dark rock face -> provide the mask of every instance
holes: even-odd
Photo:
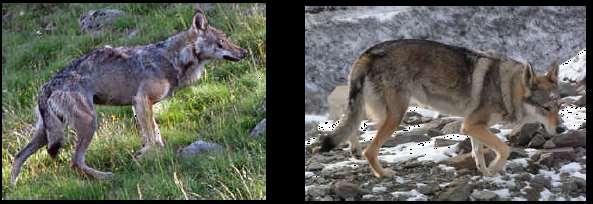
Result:
[[[347,84],[347,78],[351,65],[364,50],[383,41],[408,38],[434,40],[444,43],[484,51],[492,50],[517,59],[523,59],[530,62],[538,72],[543,73],[554,57],[566,60],[584,48],[586,42],[585,7],[358,7],[305,7],[305,113],[322,113],[327,111],[326,97],[336,85]]]

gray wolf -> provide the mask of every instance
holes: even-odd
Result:
[[[497,122],[505,122],[517,129],[527,122],[538,122],[543,124],[548,133],[553,134],[563,131],[558,115],[559,110],[557,89],[558,63],[554,62],[549,68],[547,74],[538,77],[529,63],[522,63],[507,57],[497,54],[481,52],[431,41],[406,39],[383,42],[364,51],[353,64],[349,77],[349,91],[347,111],[336,129],[333,133],[322,136],[320,144],[314,151],[325,152],[348,140],[354,154],[358,154],[358,136],[356,131],[365,111],[378,126],[378,132],[372,141],[361,153],[368,161],[374,175],[378,177],[388,177],[394,174],[393,170],[381,168],[378,158],[378,150],[392,134],[401,121],[412,98],[443,113],[464,117],[461,132],[470,136],[473,148],[472,153],[479,171],[484,175],[492,175],[502,170],[509,155],[509,147],[487,129]],[[495,151],[496,157],[487,168],[484,160],[483,145]]]
[[[129,48],[123,47],[114,48],[108,47],[97,49],[75,60],[66,68],[59,72],[41,88],[38,98],[36,129],[32,139],[13,159],[11,174],[11,183],[15,184],[22,165],[29,156],[45,145],[50,156],[55,158],[64,142],[64,125],[69,125],[75,129],[77,136],[75,152],[71,161],[71,167],[93,178],[102,179],[111,177],[113,173],[98,171],[85,164],[85,155],[97,126],[97,117],[93,105],[132,105],[140,132],[143,137],[143,147],[135,153],[135,158],[139,158],[152,147],[165,147],[153,115],[152,105],[171,95],[174,90],[187,86],[198,80],[207,61],[217,59],[238,61],[246,56],[247,51],[231,42],[223,32],[209,25],[206,16],[199,8],[195,14],[190,28],[158,43]]]

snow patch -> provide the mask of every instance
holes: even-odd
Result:
[[[567,106],[562,108],[559,112],[566,128],[575,130],[580,128],[581,124],[585,122],[586,120],[586,108],[584,107],[571,106]]]
[[[491,191],[497,194],[500,198],[506,198],[510,197],[510,194],[508,189],[501,189],[497,190]]]
[[[393,196],[397,197],[404,196],[408,196],[407,201],[426,201],[427,199],[427,197],[414,189],[412,189],[412,190],[408,192],[404,191],[397,191],[392,193]]]
[[[312,172],[310,172],[306,171],[305,174],[305,178],[309,178],[314,176],[315,174]]]

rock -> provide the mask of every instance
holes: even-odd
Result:
[[[580,146],[585,147],[586,145],[586,131],[584,130],[569,130],[565,132],[552,138],[553,143],[558,147],[576,147]]]
[[[201,140],[199,140],[185,147],[178,150],[177,152],[177,156],[183,158],[195,156],[198,156],[204,153],[211,152],[218,152],[222,150],[222,148],[219,144],[205,142]]]
[[[313,162],[307,166],[307,170],[310,171],[318,171],[323,169],[324,165],[320,163],[316,162]]]
[[[586,105],[586,95],[583,95],[583,96],[578,99],[578,100],[574,102],[574,106],[575,105],[579,107],[585,107]]]
[[[429,117],[423,117],[425,116],[421,117],[421,119],[420,123],[427,123],[433,120],[433,118]]]
[[[571,147],[566,147],[562,148],[550,149],[545,149],[541,150],[541,155],[537,161],[539,164],[550,167],[557,167],[561,164],[565,162],[572,161],[575,159],[576,155],[574,149]]]
[[[421,123],[422,119],[422,115],[416,112],[412,111],[408,111],[404,116],[403,120],[402,120],[405,124],[412,125],[416,125]]]
[[[536,134],[527,145],[527,147],[532,148],[540,148],[546,141],[541,134]]]
[[[446,161],[447,164],[453,167],[455,167],[455,169],[476,169],[476,166],[475,161],[471,154],[472,153],[463,153],[465,154],[460,154],[454,157],[450,158]],[[484,154],[486,164],[489,164],[495,157],[495,153],[492,151],[488,151],[488,152]]]
[[[438,138],[436,139],[435,140],[435,147],[440,147],[452,145],[457,143],[460,141],[446,139]]]
[[[474,189],[474,185],[470,183],[467,182],[467,180],[457,180],[453,182],[445,190],[440,193],[436,199],[438,201],[465,201],[469,200],[469,196],[473,189]]]
[[[362,192],[358,185],[343,181],[339,181],[334,183],[330,186],[330,193],[335,194],[338,198],[346,200],[347,199],[360,200],[362,195]]]
[[[437,136],[444,135],[444,133],[437,129],[428,129],[427,131],[427,135],[431,137],[435,137]]]
[[[541,133],[544,131],[539,123],[529,123],[524,125],[523,125],[519,131],[515,134],[511,134],[509,137],[509,141],[512,146],[523,146],[527,145],[536,134],[537,133],[543,134],[545,133]]]
[[[123,11],[115,9],[100,9],[96,10],[91,10],[87,12],[87,13],[80,17],[79,24],[82,31],[90,33],[94,36],[98,35],[104,28],[114,23],[116,19],[124,15]]]
[[[530,185],[534,188],[541,190],[539,191],[543,190],[544,187],[548,189],[551,189],[551,179],[549,176],[545,176],[541,174],[537,174],[539,175],[535,175],[531,180],[531,181]]]
[[[313,186],[309,186],[305,187],[305,194],[306,194],[314,198],[321,197],[327,194],[328,194],[329,188],[329,186],[327,185],[311,185]]]
[[[572,177],[572,180],[573,178],[575,184],[576,184],[578,189],[579,189],[583,192],[585,192],[586,188],[586,180],[580,177]]]
[[[571,179],[566,180],[568,181],[563,181],[561,184],[561,190],[562,193],[571,195],[578,194],[578,185]]]
[[[250,136],[253,138],[254,137],[256,137],[264,133],[265,133],[266,129],[266,118],[265,118],[259,122],[250,132]]]
[[[510,151],[511,151],[509,155],[508,160],[512,160],[518,158],[524,158],[528,157],[528,156],[527,152],[523,149],[522,148],[510,147]]]
[[[417,187],[417,191],[423,194],[428,195],[432,195],[440,190],[440,186],[438,184],[434,183],[428,183],[430,184],[422,185],[421,185]]]
[[[552,140],[549,140],[545,142],[543,146],[543,148],[549,149],[553,148],[557,147],[556,146],[553,142]]]
[[[368,194],[366,194],[362,196],[362,200],[365,201],[374,201],[378,200],[376,195]]]
[[[360,53],[379,42],[396,39],[424,39],[435,40],[448,44],[480,50],[492,50],[534,62],[533,66],[539,73],[543,73],[551,61],[535,59],[548,59],[549,50],[554,50],[559,59],[565,59],[575,54],[574,50],[579,47],[585,48],[586,40],[586,12],[584,7],[434,7],[413,6],[415,7],[345,7],[340,9],[321,7],[311,7],[305,16],[305,113],[324,113],[327,109],[326,97],[337,84],[346,84],[351,66]],[[497,29],[503,32],[490,32]],[[357,31],[366,31],[364,35]],[[332,50],[332,54],[328,54],[328,50]]]
[[[518,182],[525,181],[529,181],[531,179],[531,175],[529,173],[525,172],[520,172],[519,175],[518,175],[514,177],[516,181],[520,181]]]
[[[422,142],[430,140],[431,138],[430,136],[426,135],[426,129],[422,129],[418,128],[420,129],[414,129],[410,131],[407,131],[397,132],[395,136],[390,138],[384,143],[383,147],[392,147],[396,146],[400,144],[411,142]]]
[[[336,86],[330,94],[329,94],[327,98],[329,109],[329,115],[328,119],[331,120],[335,120],[339,119],[341,115],[346,112],[345,111],[347,106],[347,99],[349,87],[346,85],[342,85],[340,86]]]
[[[561,81],[559,81],[558,84],[558,88],[559,96],[562,98],[569,96],[573,96],[577,95],[577,90],[576,92],[577,87],[574,85],[573,84]]]
[[[499,196],[495,193],[491,191],[474,191],[471,195],[473,198],[479,201],[492,201],[497,199],[498,197]]]
[[[467,138],[461,142],[457,145],[457,154],[460,154],[467,153],[471,152],[472,148],[471,143],[471,139],[469,138]]]
[[[510,173],[518,173],[523,172],[525,168],[520,164],[518,163],[512,162],[507,162],[506,165],[506,171],[508,171]]]
[[[526,192],[525,198],[529,201],[538,201],[540,196],[540,191],[536,190],[537,189],[530,187],[528,187],[524,189],[525,194]]]
[[[438,118],[440,119],[435,119],[431,121],[428,123],[424,124],[424,126],[423,127],[430,130],[432,129],[433,130],[441,132],[441,129],[447,124],[451,122],[456,121],[455,119],[442,119]]]
[[[454,121],[447,124],[443,127],[441,131],[445,134],[459,134],[461,129],[462,121]]]

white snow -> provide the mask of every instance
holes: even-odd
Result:
[[[382,193],[387,191],[387,188],[386,187],[378,186],[380,187],[375,186],[377,187],[373,187],[372,190],[373,193]]]
[[[563,121],[564,121],[564,125],[569,129],[579,129],[582,123],[586,121],[586,107],[568,106],[563,108],[559,111],[559,113]]]
[[[560,173],[557,173],[552,170],[553,171],[549,171],[541,169],[539,170],[539,174],[543,174],[544,176],[548,176],[552,179],[551,180],[552,187],[556,187],[560,186],[561,182],[560,181]]]
[[[580,196],[578,197],[569,199],[572,201],[586,201],[586,197],[582,196]]]
[[[510,200],[513,201],[527,201],[527,199],[522,197],[514,197]]]
[[[526,168],[528,165],[528,163],[527,158],[517,158],[519,159],[510,160],[507,162],[517,163],[521,165],[521,166]]]
[[[575,162],[571,162],[571,163],[566,164],[560,168],[559,172],[561,173],[566,172],[575,177],[579,177],[586,180],[586,175],[582,173],[578,172],[583,168],[580,163]]]
[[[412,191],[407,192],[403,191],[400,191],[392,192],[392,195],[396,197],[404,196],[408,196],[407,201],[426,201],[427,199],[428,198],[424,195],[418,192],[414,189],[410,190]]]
[[[352,158],[348,158],[350,159],[346,161],[335,162],[337,163],[326,164],[322,170],[322,171],[326,171],[331,170],[338,168],[351,167],[349,168],[355,169],[359,167],[363,164],[367,164],[367,161],[365,160],[360,160]]]
[[[404,183],[407,181],[405,179],[399,176],[395,176],[395,178],[394,178],[397,183]]]
[[[549,201],[550,199],[550,197],[552,194],[547,188],[543,188],[545,189],[541,192],[540,193],[540,197],[539,201]]]
[[[418,106],[410,106],[407,111],[413,111],[418,113],[425,117],[429,117],[433,118],[439,114],[440,113],[431,109],[426,108]]]
[[[438,167],[443,170],[446,171],[455,171],[455,168],[453,167],[448,166],[443,164],[439,164]]]
[[[586,73],[586,50],[584,49],[579,52],[579,54],[573,57],[559,66],[559,73],[558,73],[560,81],[579,81],[583,79],[585,77]]]
[[[309,178],[314,176],[315,174],[312,172],[310,172],[306,171],[305,174],[305,178]]]
[[[501,189],[497,190],[493,190],[492,192],[496,193],[499,197],[503,198],[507,198],[510,197],[510,194],[508,189]]]

